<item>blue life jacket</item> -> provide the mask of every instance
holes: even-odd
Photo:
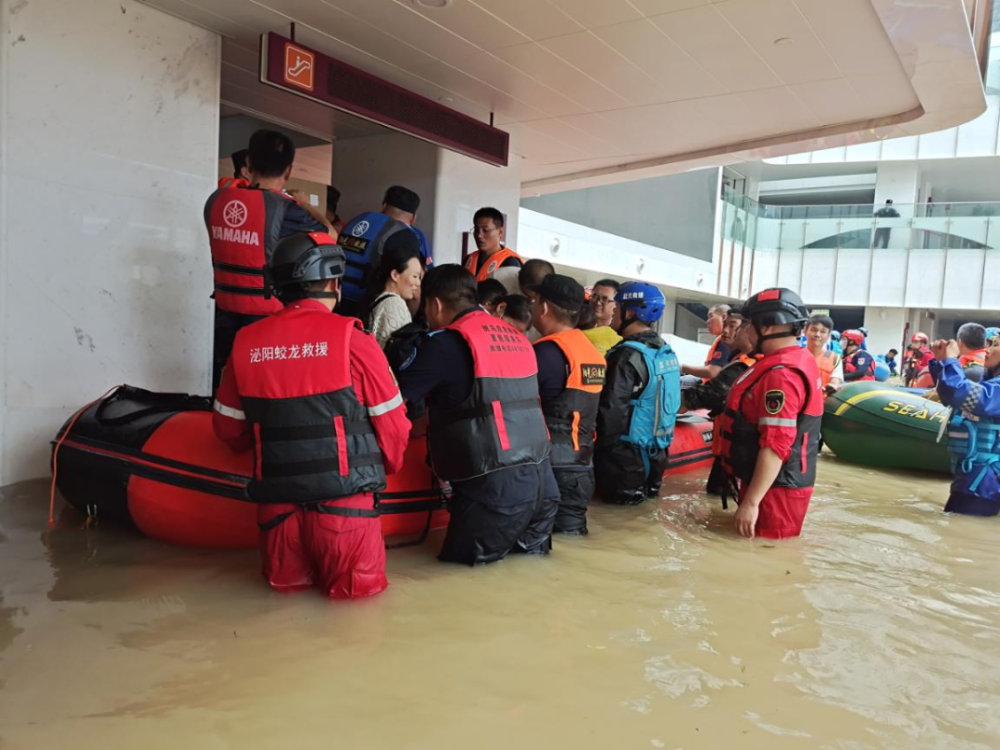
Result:
[[[345,300],[358,303],[364,300],[372,275],[380,263],[386,241],[397,232],[410,231],[417,235],[421,246],[421,252],[426,263],[430,257],[430,248],[425,236],[415,228],[379,212],[366,212],[348,221],[340,235],[339,243],[346,251],[346,270],[342,287],[342,294]]]
[[[631,401],[632,413],[628,433],[620,437],[622,441],[639,447],[644,458],[669,448],[673,438],[676,419],[680,404],[680,365],[676,355],[667,343],[657,350],[636,341],[623,341],[613,348],[628,347],[639,352],[642,356],[649,374],[648,383],[638,397]]]
[[[948,424],[948,451],[950,455],[953,474],[966,492],[996,502],[1000,502],[1000,497],[989,491],[981,492],[981,486],[992,472],[994,481],[987,481],[982,489],[996,487],[996,477],[1000,475],[1000,422],[984,417],[975,419],[956,411]]]

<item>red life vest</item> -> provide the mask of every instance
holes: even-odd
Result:
[[[433,466],[438,476],[450,481],[469,479],[517,465],[539,463],[549,455],[549,438],[539,400],[537,380],[537,362],[532,348],[526,337],[511,326],[481,310],[463,315],[446,328],[458,332],[470,348],[474,362],[474,382],[469,398],[455,408],[428,407],[429,424],[428,441]]]
[[[807,399],[805,406],[796,419],[797,435],[790,454],[772,487],[805,488],[814,486],[821,424],[823,413],[823,399],[815,357],[805,349],[795,346],[784,348],[773,354],[763,357],[736,382],[730,391],[724,412],[716,418],[715,428],[719,442],[718,447],[724,469],[729,476],[745,484],[752,479],[760,447],[760,436],[758,422],[749,420],[742,411],[743,400],[766,373],[778,368],[786,368],[800,377],[806,389]],[[765,394],[758,394],[763,401]]]
[[[249,188],[250,184],[248,181],[242,178],[232,177],[223,177],[218,182],[218,189],[231,188]]]
[[[863,352],[860,350],[845,358],[843,363],[845,375],[858,371],[858,366],[855,360],[856,356]],[[870,364],[867,371],[862,377],[854,379],[850,382],[875,381],[875,362],[874,357],[871,357]]]
[[[567,359],[569,371],[565,390],[556,398],[543,402],[542,407],[552,442],[551,457],[553,467],[590,466],[592,462],[597,415],[600,397],[606,378],[606,360],[581,330],[569,329],[535,341],[535,346],[548,341],[555,343]]]
[[[350,367],[350,336],[361,335],[361,322],[322,310],[293,303],[278,313],[241,329],[235,340],[231,360],[244,413],[253,430],[254,454],[254,473],[247,491],[252,500],[264,503],[316,503],[385,489],[386,483],[383,459],[367,410],[354,393]],[[344,515],[378,515],[373,511],[343,510]]]
[[[214,273],[216,306],[221,310],[245,315],[264,316],[280,310],[283,305],[276,299],[265,299],[263,269],[279,239],[280,229],[285,213],[294,200],[280,191],[227,187],[218,190],[210,196],[206,204],[204,215],[209,235]]]
[[[523,264],[523,259],[509,247],[503,247],[491,256],[481,269],[478,269],[479,259],[481,251],[474,251],[467,258],[465,262],[465,268],[475,275],[477,282],[483,281],[491,277],[502,265],[507,260],[511,258],[515,258]]]

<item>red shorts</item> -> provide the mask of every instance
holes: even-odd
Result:
[[[262,526],[287,513],[286,518],[271,529],[261,532],[260,543],[263,573],[273,588],[288,591],[317,585],[332,598],[362,598],[380,593],[388,584],[385,574],[385,548],[379,519],[331,515],[293,504],[261,504],[258,510],[258,521]],[[369,494],[322,504],[327,506],[372,509],[372,499]]]
[[[759,514],[755,530],[755,536],[772,539],[781,539],[799,536],[814,488],[795,489],[779,487],[773,487],[765,493],[759,507]],[[740,488],[740,499],[744,496],[746,489],[745,485]]]

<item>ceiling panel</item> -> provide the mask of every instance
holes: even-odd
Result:
[[[574,67],[588,75],[619,95],[631,104],[640,105],[663,101],[667,97],[654,80],[589,31],[577,34],[544,40],[541,44]]]
[[[424,17],[433,23],[439,24],[473,44],[486,49],[491,49],[531,41],[530,37],[469,0],[452,0],[452,4],[443,12],[439,9],[426,8],[406,2],[397,3],[405,8]]]
[[[718,95],[728,91],[723,85],[695,61],[648,19],[596,29],[595,34],[660,84],[665,101]]]
[[[568,182],[616,180],[606,172],[590,175],[595,165],[647,161],[626,170],[631,178],[678,170],[675,162],[705,164],[776,155],[775,148],[750,141],[769,140],[824,146],[926,132],[897,115],[931,107],[936,115],[908,115],[916,122],[932,121],[946,128],[982,110],[982,88],[964,14],[957,0],[507,0],[455,0],[442,9],[426,9],[410,0],[141,0],[224,35],[222,89],[225,105],[327,137],[359,137],[382,129],[259,82],[259,36],[267,30],[287,34],[294,20],[299,42],[485,122],[493,112],[497,125],[523,135],[524,176],[563,174]],[[883,126],[858,133],[815,132],[819,127],[881,119]]]
[[[477,5],[507,23],[532,40],[536,40],[573,33],[583,30],[584,27],[558,8],[542,0],[470,0]],[[493,44],[491,50],[501,46]]]
[[[870,111],[862,102],[849,82],[843,79],[830,81],[816,82],[804,84],[797,84],[789,87],[796,95],[815,115],[822,126],[865,119]]]
[[[780,80],[756,53],[724,19],[712,5],[659,16],[652,19],[667,35],[731,91],[742,91],[774,87],[781,84]]]
[[[757,53],[786,84],[828,80],[840,77],[840,71],[792,0],[730,0],[716,6],[719,12],[753,48]]]
[[[642,15],[628,0],[539,0],[539,2],[548,2],[560,9],[574,19],[584,28],[591,29],[637,19]]]
[[[495,52],[497,56],[519,69],[537,78],[548,82],[574,101],[578,102],[591,111],[628,106],[628,102],[613,91],[597,83],[539,44],[531,43],[504,48]]]
[[[902,70],[899,59],[882,26],[870,0],[795,0],[797,6],[844,75],[861,75],[870,71]]]
[[[660,15],[686,9],[710,5],[713,0],[631,0],[631,4],[645,16],[651,16]]]

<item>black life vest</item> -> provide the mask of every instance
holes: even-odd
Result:
[[[541,463],[549,454],[549,438],[539,400],[537,380],[537,362],[532,348],[526,337],[511,326],[481,310],[462,315],[446,329],[458,332],[470,348],[474,362],[474,381],[471,394],[466,401],[454,408],[429,407],[429,428],[428,437],[432,464],[438,476],[450,481],[469,479],[517,465]]]

